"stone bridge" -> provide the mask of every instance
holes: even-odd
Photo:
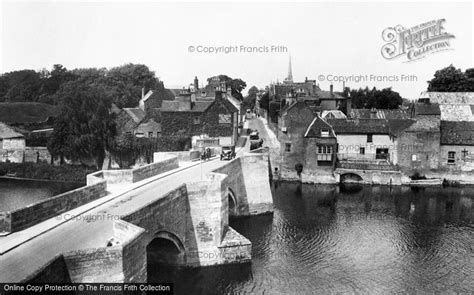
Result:
[[[229,226],[229,215],[246,216],[272,212],[273,206],[269,180],[268,153],[248,153],[229,162],[215,160],[178,169],[172,166],[147,183],[112,198],[37,236],[3,252],[0,258],[0,282],[39,282],[45,280],[49,282],[147,282],[147,266],[149,261],[194,267],[221,264],[251,262],[251,242]],[[102,171],[88,177],[89,186],[105,182],[110,186],[119,185],[123,192],[124,183],[146,180],[154,168],[145,168],[136,176],[133,171],[119,171],[115,174],[110,171]],[[93,201],[99,202],[108,196]],[[9,239],[8,235],[0,239]],[[21,231],[11,236],[20,235]]]
[[[401,171],[381,170],[371,170],[355,169],[337,168],[334,172],[335,178],[338,183],[356,183],[367,184],[390,185],[401,185],[406,181],[404,176]]]

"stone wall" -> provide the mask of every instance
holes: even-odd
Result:
[[[143,207],[123,217],[123,220],[147,230],[146,234],[144,244],[148,244],[155,238],[157,233],[162,232],[170,233],[178,238],[182,244],[192,248],[195,247],[195,242],[186,239],[187,232],[190,230],[187,226],[187,217],[190,213],[189,208],[189,203],[187,197],[187,189],[185,185],[183,185],[169,192],[164,193],[162,197],[154,202]],[[184,253],[182,253],[180,263],[185,263]]]
[[[47,282],[52,284],[57,283],[71,283],[71,282],[65,260],[63,255],[57,255],[48,263],[42,268],[32,273],[29,277],[21,281],[28,284],[38,284]]]
[[[191,245],[187,245],[188,256],[187,254],[186,264],[198,266],[207,265],[211,265],[219,263],[219,256],[210,254],[216,252],[217,248],[221,243],[228,226],[228,201],[226,192],[227,190],[222,181],[227,177],[223,174],[211,173],[208,180],[204,181],[189,183],[186,184],[187,188],[190,211],[188,216],[187,229],[188,234],[187,241],[196,241]]]
[[[158,162],[160,158],[161,160],[164,155],[172,155],[177,157],[178,158],[178,162],[184,162],[196,160],[200,159],[200,151],[196,150],[192,150],[190,151],[186,151],[166,152],[155,152],[154,155],[154,162]]]
[[[122,260],[122,246],[115,246],[107,247],[103,247],[77,250],[65,253],[64,256],[68,271],[72,282],[88,282],[92,283],[97,282],[102,282],[119,283],[124,281],[123,265]]]
[[[398,164],[402,171],[410,175],[416,171],[423,174],[423,173],[432,169],[437,169],[439,164],[440,148],[440,133],[439,130],[436,131],[403,132],[398,139]]]
[[[42,162],[51,163],[51,155],[47,148],[45,147],[26,147],[24,153],[24,162],[34,162],[32,163]]]
[[[248,153],[242,157],[232,160],[226,165],[214,170],[215,173],[220,173],[228,176],[224,181],[227,188],[231,190],[236,199],[236,216],[245,216],[268,213],[273,211],[273,201],[270,188],[269,177],[269,164],[268,153]]]
[[[91,184],[97,181],[97,178],[101,178],[105,179],[108,185],[125,184],[131,184],[156,175],[175,169],[179,168],[178,159],[175,155],[167,155],[167,153],[158,153],[161,155],[159,157],[155,157],[155,163],[148,164],[140,167],[131,169],[111,170],[104,170],[93,173],[87,176],[87,185]]]
[[[0,216],[4,216],[3,221],[3,225],[0,231],[9,232],[14,232],[19,231],[41,222],[55,216],[83,205],[106,195],[106,181],[102,181],[94,184],[83,187],[55,196],[52,198],[38,202],[20,209],[10,212],[10,225],[7,221],[8,213],[3,212]]]
[[[465,172],[474,171],[474,146],[465,146],[445,145],[441,145],[439,161],[439,165],[441,170],[445,170],[454,172],[457,171],[463,171]],[[448,152],[453,151],[455,152],[455,162],[451,164],[450,162],[448,165]],[[467,151],[466,156],[463,156],[463,151]]]
[[[408,183],[409,181],[408,177],[404,176],[400,171],[390,171],[370,170],[366,170],[346,169],[338,168],[334,171],[335,177],[337,182],[341,182],[341,178],[344,178],[344,175],[352,175],[354,174],[359,176],[363,179],[357,182],[361,184],[391,185],[400,185]],[[355,179],[351,177],[350,179]]]
[[[19,150],[12,150],[0,149],[0,162],[5,162],[22,163],[23,161],[24,151],[23,149]]]
[[[170,156],[158,162],[132,169],[133,177],[133,182],[137,182],[150,177],[169,171],[175,169],[179,168],[178,159],[174,156]]]

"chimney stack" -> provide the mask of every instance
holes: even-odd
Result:
[[[215,93],[215,98],[216,102],[218,100],[222,100],[223,96],[222,94],[223,94],[221,90],[219,89],[220,90],[216,90]]]
[[[333,84],[331,84],[330,87],[330,95],[333,96]]]

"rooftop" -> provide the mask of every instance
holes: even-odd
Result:
[[[19,138],[25,137],[23,135],[17,132],[12,128],[6,124],[1,122],[0,123],[0,139]]]
[[[305,133],[305,137],[321,137],[321,130],[325,129],[329,131],[329,136],[327,137],[335,137],[335,135],[332,127],[324,120],[320,117],[316,116],[311,123]]]
[[[352,109],[350,113],[350,117],[354,119],[386,119],[390,120],[395,119],[408,119],[408,115],[404,110],[398,109],[377,109],[373,108],[375,109]]]
[[[123,108],[124,111],[132,118],[135,123],[139,123],[145,118],[146,114],[142,109],[138,108]]]
[[[442,121],[440,126],[441,130],[441,141],[440,139],[442,145],[474,145],[474,122],[458,122],[446,121]]]
[[[474,105],[474,92],[421,92],[419,99],[424,99],[429,98],[430,103],[449,104],[463,104]]]

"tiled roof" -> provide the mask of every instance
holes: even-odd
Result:
[[[449,104],[465,104],[474,105],[474,92],[422,92],[419,99],[424,99],[429,98],[430,103]]]
[[[142,109],[138,108],[123,108],[124,111],[132,118],[134,122],[139,123],[145,118],[146,114]]]
[[[12,128],[6,124],[0,122],[0,139],[16,138],[20,138],[24,137],[23,135],[17,132]]]
[[[223,96],[222,101],[223,103],[231,113],[234,113],[239,111],[239,110],[231,101],[224,97]]]
[[[446,121],[474,121],[474,117],[472,113],[471,106],[467,104],[444,104],[440,105],[441,116],[441,120]]]
[[[440,107],[438,103],[431,103],[427,104],[423,103],[416,103],[414,104],[415,110],[415,115],[439,115],[441,114]]]
[[[415,123],[415,120],[405,119],[391,119],[393,120],[388,120],[389,130],[391,135],[393,135],[397,136],[405,130]]]
[[[311,123],[305,133],[305,137],[321,137],[321,129],[325,129],[329,130],[329,137],[335,137],[335,135],[332,127],[324,120],[320,117],[316,116]]]
[[[335,133],[338,134],[389,134],[390,132],[388,121],[384,119],[357,119],[353,120],[339,119],[328,119],[327,122],[332,126]]]
[[[414,132],[425,131],[436,132],[440,132],[440,119],[439,117],[435,117],[431,115],[418,115],[415,122],[405,130],[408,132]]]
[[[205,111],[212,105],[213,101],[196,101],[195,103],[194,101],[194,106],[192,110],[192,111],[197,112],[203,112]]]
[[[403,131],[410,126],[415,122],[414,120],[398,119],[389,120],[383,119],[327,119],[327,122],[332,126],[335,133],[338,134],[388,134],[397,136]]]
[[[445,121],[441,121],[441,141],[440,139],[442,145],[474,145],[474,122],[459,122]]]
[[[330,119],[328,118],[335,119],[346,119],[347,117],[342,111],[338,110],[323,110],[321,116],[324,119]]]
[[[163,101],[162,103],[161,112],[203,112],[214,102],[212,101],[197,101],[193,103],[193,107],[191,109],[191,103],[189,102],[179,101],[176,100],[172,101]]]
[[[408,117],[407,113],[403,110],[397,109],[352,109],[350,115],[351,118],[356,119],[370,119],[374,117],[373,119],[407,119]]]
[[[161,132],[162,128],[161,129],[161,124],[156,122],[154,119],[147,119],[149,120],[144,120],[137,128],[137,129],[140,128],[153,129],[158,132]]]
[[[335,92],[331,93],[330,91],[317,90],[315,94],[319,99],[343,99],[345,98],[341,95]]]

